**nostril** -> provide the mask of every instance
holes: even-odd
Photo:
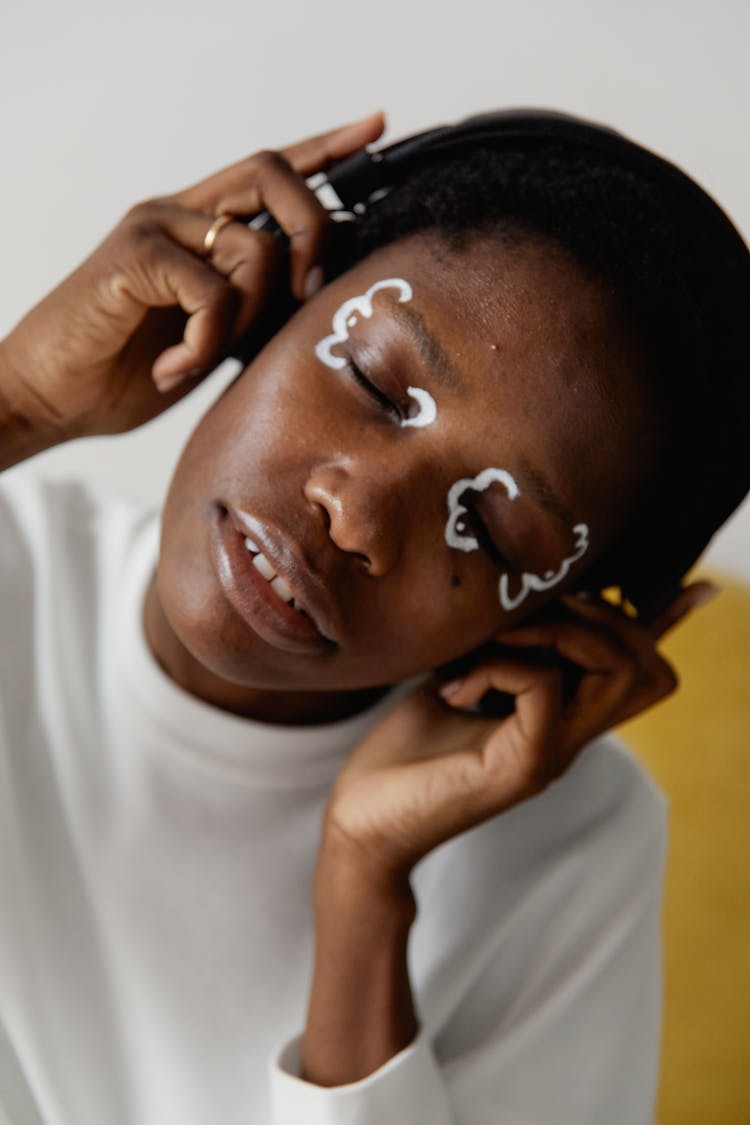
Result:
[[[330,512],[327,506],[319,501],[313,500],[311,504],[312,508],[316,510],[315,514],[322,522],[323,528],[326,534],[331,537],[331,517]]]
[[[389,545],[392,538],[383,512],[373,500],[371,484],[360,475],[356,477],[340,465],[319,466],[310,476],[305,484],[304,495],[316,520],[319,529],[364,575],[377,577],[389,568],[391,550]]]

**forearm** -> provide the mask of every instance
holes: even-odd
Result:
[[[307,1022],[301,1050],[302,1078],[321,1086],[334,1086],[358,1081],[379,1068],[413,1040],[418,1029],[407,968],[407,948],[409,932],[416,914],[415,901],[407,879],[383,878],[338,847],[322,847],[315,879],[315,964]]]
[[[0,472],[64,440],[62,430],[54,425],[43,403],[38,401],[12,361],[7,341],[0,341]]]

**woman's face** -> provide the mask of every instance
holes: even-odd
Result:
[[[241,375],[199,424],[176,469],[165,508],[157,586],[162,608],[181,644],[212,674],[248,687],[293,690],[353,689],[391,683],[449,662],[559,595],[612,540],[648,455],[632,350],[602,289],[541,240],[512,248],[477,238],[460,255],[418,235],[373,254],[311,299]]]

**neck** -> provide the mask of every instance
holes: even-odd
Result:
[[[262,722],[289,725],[315,725],[347,718],[374,704],[385,693],[383,688],[344,692],[291,692],[249,688],[218,677],[198,662],[183,645],[169,624],[160,602],[153,574],[146,594],[143,611],[143,626],[147,642],[152,654],[162,669],[179,687],[201,700],[226,711]]]

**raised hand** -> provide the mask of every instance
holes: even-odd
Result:
[[[403,700],[353,753],[336,782],[325,817],[324,848],[353,857],[376,876],[408,872],[421,857],[450,838],[542,791],[568,768],[586,743],[668,695],[678,683],[672,667],[656,649],[656,641],[671,627],[715,592],[709,583],[700,582],[683,589],[659,619],[644,626],[601,599],[562,598],[564,611],[499,635],[497,654],[474,667],[462,680],[440,686],[430,682]],[[501,720],[468,712],[491,689],[512,696],[513,710]],[[575,688],[565,691],[572,670]]]
[[[38,448],[81,435],[124,432],[154,417],[196,385],[259,318],[272,287],[283,282],[300,301],[322,280],[321,259],[332,220],[304,179],[377,138],[383,130],[383,116],[377,113],[357,123],[339,128],[275,151],[258,153],[181,192],[135,205],[88,259],[33,309],[0,345],[0,404],[19,425],[44,431],[44,441],[35,443]],[[249,229],[246,223],[228,221],[206,241],[218,214],[252,216],[266,208],[289,237],[289,280],[278,278],[283,256],[280,240],[269,232]]]

